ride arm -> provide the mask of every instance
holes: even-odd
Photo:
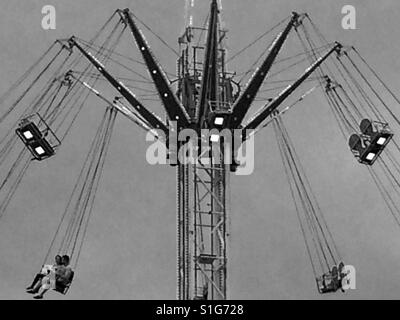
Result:
[[[72,72],[68,72],[67,75],[71,77],[85,87],[94,94],[109,105],[113,106],[114,107],[125,116],[146,131],[151,131],[151,125],[149,124],[137,114],[131,110],[127,107],[123,105],[116,99],[112,101],[108,99],[97,90],[84,81],[81,80],[77,77],[72,74]]]
[[[206,115],[208,114],[207,106],[208,99],[215,102],[217,94],[218,73],[216,59],[217,61],[218,45],[218,5],[216,0],[213,0],[211,7],[211,12],[209,22],[207,38],[202,77],[201,89],[199,101],[196,112],[196,119],[199,126],[202,127],[202,124],[205,120]]]
[[[337,42],[336,45],[323,56],[316,61],[308,68],[300,78],[291,85],[290,85],[277,96],[271,103],[264,107],[255,114],[244,126],[244,130],[254,130],[269,116],[306,80],[333,52],[340,50],[343,46]]]
[[[232,114],[231,125],[232,128],[238,128],[241,124],[244,118],[255,98],[274,62],[289,34],[292,29],[298,22],[299,14],[293,12],[292,18],[284,30],[284,31],[279,34],[269,49],[269,53],[262,65],[255,71],[253,75],[246,88],[241,95],[237,100],[233,106],[233,110]]]
[[[158,129],[162,130],[168,136],[168,129],[164,122],[158,118],[155,114],[149,111],[137,100],[132,92],[121,82],[116,79],[105,69],[104,65],[100,62],[90,53],[81,47],[74,37],[71,37],[69,41],[72,48],[74,45],[96,68],[110,83],[114,87],[120,92],[120,93],[140,115],[147,123],[151,125],[152,129]]]
[[[158,92],[168,116],[171,121],[177,121],[179,128],[188,127],[189,123],[189,117],[181,102],[177,97],[170,85],[170,83],[165,73],[157,62],[150,49],[150,48],[141,32],[132,18],[129,9],[124,9],[122,13],[127,23],[131,30],[132,34],[141,53]]]

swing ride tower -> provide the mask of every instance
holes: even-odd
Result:
[[[322,88],[339,122],[349,132],[344,132],[345,139],[352,131],[349,147],[360,163],[370,166],[369,171],[376,176],[371,167],[375,161],[385,164],[380,156],[393,136],[385,120],[370,100],[371,112],[380,122],[367,120],[372,118],[368,113],[355,109],[357,105],[336,80],[337,75],[323,72],[322,64],[335,53],[340,67],[346,58],[354,66],[346,50],[337,42],[317,47],[308,39],[308,33],[304,32],[307,41],[304,51],[307,68],[292,80],[285,80],[288,85],[273,98],[263,98],[269,101],[252,115],[248,114],[278,57],[290,34],[304,29],[303,19],[308,15],[293,12],[268,48],[256,63],[260,62],[245,86],[235,79],[236,74],[227,69],[226,33],[221,20],[221,7],[216,0],[211,0],[209,14],[203,27],[195,27],[191,17],[178,43],[176,79],[171,81],[156,58],[137,23],[145,24],[128,9],[116,11],[120,18],[113,32],[119,27],[129,30],[143,61],[141,65],[149,74],[148,81],[161,102],[166,115],[166,120],[149,110],[132,91],[141,90],[122,83],[135,80],[130,78],[118,78],[109,64],[123,65],[120,61],[111,58],[114,53],[109,42],[98,49],[92,44],[74,36],[60,42],[69,55],[78,54],[89,66],[81,73],[74,64],[60,66],[55,73],[54,82],[59,88],[49,93],[54,83],[50,82],[49,90],[38,96],[39,104],[29,109],[38,113],[38,120],[23,119],[14,133],[19,137],[37,161],[52,157],[79,113],[80,108],[70,123],[61,121],[60,128],[66,128],[60,142],[50,127],[54,129],[57,117],[69,119],[60,115],[68,109],[61,107],[70,102],[75,106],[82,105],[64,99],[75,90],[86,90],[102,99],[108,106],[100,136],[94,140],[90,164],[84,167],[86,180],[78,181],[85,187],[76,191],[71,199],[77,198],[78,205],[71,205],[72,216],[61,244],[62,252],[73,252],[77,247],[76,262],[86,233],[81,234],[81,225],[87,226],[97,186],[117,111],[147,131],[151,131],[167,148],[169,165],[176,170],[176,254],[177,300],[224,300],[229,298],[229,273],[230,177],[242,168],[236,151],[258,130],[267,125],[266,120],[273,123],[289,182],[295,187],[295,199],[304,209],[304,231],[311,230],[306,239],[312,248],[314,239],[321,240],[315,244],[314,256],[323,258],[333,251],[332,260],[328,260],[314,275],[322,282],[322,275],[330,274],[332,266],[342,261],[332,249],[335,241],[326,241],[329,230],[325,225],[317,203],[305,175],[288,134],[279,116],[318,87]],[[287,108],[278,110],[298,88],[315,73],[320,73],[317,78],[320,83]],[[119,95],[113,101],[107,98],[93,86],[99,79]],[[389,114],[400,124],[398,120],[381,98],[377,96]],[[51,104],[66,90],[56,107]],[[178,137],[176,146],[171,136],[171,131]],[[89,84],[86,77],[93,77],[95,83]],[[196,134],[194,139],[186,130]],[[360,90],[360,99],[366,95]],[[375,96],[376,91],[367,83]],[[9,142],[17,139],[10,135]],[[349,72],[348,79],[355,81]],[[26,159],[26,166],[27,170],[30,159]],[[4,148],[13,145],[7,142]],[[143,74],[133,72],[137,77]],[[361,88],[355,83],[355,89]],[[0,217],[3,209],[0,205]]]
[[[237,169],[238,165],[235,156],[237,149],[233,144],[234,131],[240,130],[240,138],[243,143],[249,138],[250,132],[254,130],[278,108],[331,54],[340,50],[341,45],[337,43],[318,59],[294,82],[246,122],[244,120],[271,67],[290,33],[299,23],[300,15],[294,12],[288,23],[269,48],[267,56],[243,90],[233,79],[234,74],[227,72],[225,62],[226,53],[223,42],[227,32],[220,27],[220,9],[216,0],[211,0],[208,28],[188,26],[183,36],[179,38],[180,54],[177,63],[178,88],[175,92],[162,67],[157,61],[142,33],[139,29],[129,9],[118,10],[122,23],[129,28],[143,59],[167,114],[168,124],[147,109],[125,85],[114,77],[96,57],[86,50],[74,36],[68,40],[71,50],[75,47],[122,96],[148,128],[158,130],[166,136],[176,127],[179,134],[188,128],[196,133],[195,149],[193,161],[180,161],[170,164],[176,166],[177,188],[177,300],[204,299],[223,300],[227,299],[229,216],[228,207],[229,187],[229,175]],[[180,141],[175,147],[167,138],[165,142],[169,152],[169,160],[194,141]],[[224,132],[229,131],[231,139],[226,139]],[[202,33],[206,34],[206,42],[202,44]],[[211,147],[202,148],[204,144]]]
[[[224,150],[220,141],[212,144],[211,148],[218,151],[217,157],[211,156],[214,150],[201,150],[196,154],[198,158],[191,164],[178,164],[177,169],[177,298],[186,300],[195,299],[227,299],[227,267],[228,257],[227,246],[229,233],[228,226],[229,213],[227,209],[228,185],[230,170],[230,165],[226,163]],[[225,64],[226,51],[221,41],[225,31],[221,30],[218,15],[217,2],[212,2],[208,29],[203,27],[193,27],[190,22],[179,41],[181,55],[177,61],[178,94],[192,122],[197,124],[197,131],[202,129],[211,128],[217,123],[221,128],[230,115],[233,101],[233,80],[230,74],[226,71]],[[207,135],[203,136],[200,133],[199,144],[203,146],[204,140],[211,138]],[[207,34],[206,44],[202,44],[201,38],[203,33]]]

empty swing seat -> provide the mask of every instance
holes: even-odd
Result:
[[[22,141],[33,156],[37,160],[41,161],[54,155],[55,155],[55,148],[60,145],[60,141],[58,139],[40,116],[41,115],[36,114],[24,119],[20,122],[19,126],[16,130],[16,134]],[[35,123],[34,118],[37,118],[36,121],[38,124]]]
[[[360,127],[361,135],[355,134],[351,135],[349,141],[349,146],[354,155],[357,157],[359,162],[366,165],[372,165],[378,158],[392,138],[393,134],[388,128],[387,124],[376,122],[372,122],[368,119],[361,120]],[[376,130],[373,130],[375,126]]]

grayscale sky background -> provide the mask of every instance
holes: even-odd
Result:
[[[319,93],[285,115],[285,121],[340,251],[346,263],[357,268],[357,289],[343,294],[322,296],[318,294],[282,166],[272,128],[265,129],[256,138],[255,173],[249,176],[231,178],[231,227],[228,295],[232,299],[365,299],[400,298],[400,232],[366,170],[353,159],[326,102]],[[64,297],[53,292],[48,294],[47,299],[175,299],[176,286],[175,219],[175,172],[174,168],[147,165],[145,133],[120,116],[112,141],[88,234],[70,293]],[[32,299],[23,290],[40,266],[79,171],[84,156],[102,115],[101,103],[85,106],[85,111],[75,125],[73,132],[55,159],[32,165],[6,214],[0,221],[0,299]],[[0,93],[5,91],[57,38],[66,38],[73,34],[89,40],[116,8],[129,7],[169,43],[177,47],[177,38],[183,30],[184,0],[76,0],[72,1],[50,0],[0,0]],[[396,92],[400,94],[398,78],[400,71],[399,52],[400,4],[397,0],[223,0],[225,26],[229,29],[228,44],[231,53],[244,46],[263,31],[274,25],[293,11],[308,12],[327,38],[356,46]],[[41,8],[48,4],[55,5],[57,12],[57,30],[46,31],[41,28]],[[357,8],[357,30],[343,30],[341,26],[341,9],[348,3]],[[175,58],[150,36],[152,49],[166,69],[175,71]],[[201,24],[208,9],[208,0],[196,0],[200,18],[194,24]],[[236,66],[241,70],[253,60],[243,60],[244,65]],[[393,105],[393,111],[400,111],[400,106]]]

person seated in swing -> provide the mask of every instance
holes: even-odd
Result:
[[[62,292],[60,288],[64,288],[71,282],[73,274],[73,270],[69,266],[70,259],[68,255],[64,255],[61,260],[61,265],[51,270],[49,274],[43,278],[40,284],[36,289],[39,294],[33,297],[36,299],[42,299],[44,295],[48,290],[53,289]]]
[[[336,265],[332,267],[332,271],[331,272],[332,278],[333,290],[336,292],[341,286],[341,285],[339,277],[338,267]]]
[[[344,270],[345,265],[344,264],[343,262],[340,262],[338,266],[339,277],[340,281],[340,288],[342,292],[346,292],[345,291],[342,286],[343,280],[347,275],[347,274]]]
[[[322,285],[320,288],[321,293],[323,293],[336,292],[340,287],[341,289],[341,281],[340,274],[338,268],[338,266],[333,266],[331,271],[326,274],[325,273],[322,277]]]
[[[330,272],[327,274],[323,274],[322,279],[322,286],[319,288],[321,293],[325,293],[334,292],[332,277]]]
[[[62,256],[62,261],[64,268],[62,272],[56,273],[55,282],[55,287],[54,289],[59,292],[63,293],[65,289],[72,281],[72,280],[74,273],[72,269],[69,265],[70,261],[70,257],[67,255]]]
[[[345,266],[343,262],[340,262],[338,266],[339,276],[341,279],[345,277],[346,275],[345,271],[344,273],[344,268]]]
[[[62,262],[62,258],[60,255],[56,255],[55,258],[55,263],[52,265],[43,265],[41,270],[40,273],[36,274],[36,275],[31,285],[26,288],[27,292],[30,293],[37,293],[41,285],[41,283],[42,279],[50,273],[52,269],[57,268],[55,267],[61,266]]]

